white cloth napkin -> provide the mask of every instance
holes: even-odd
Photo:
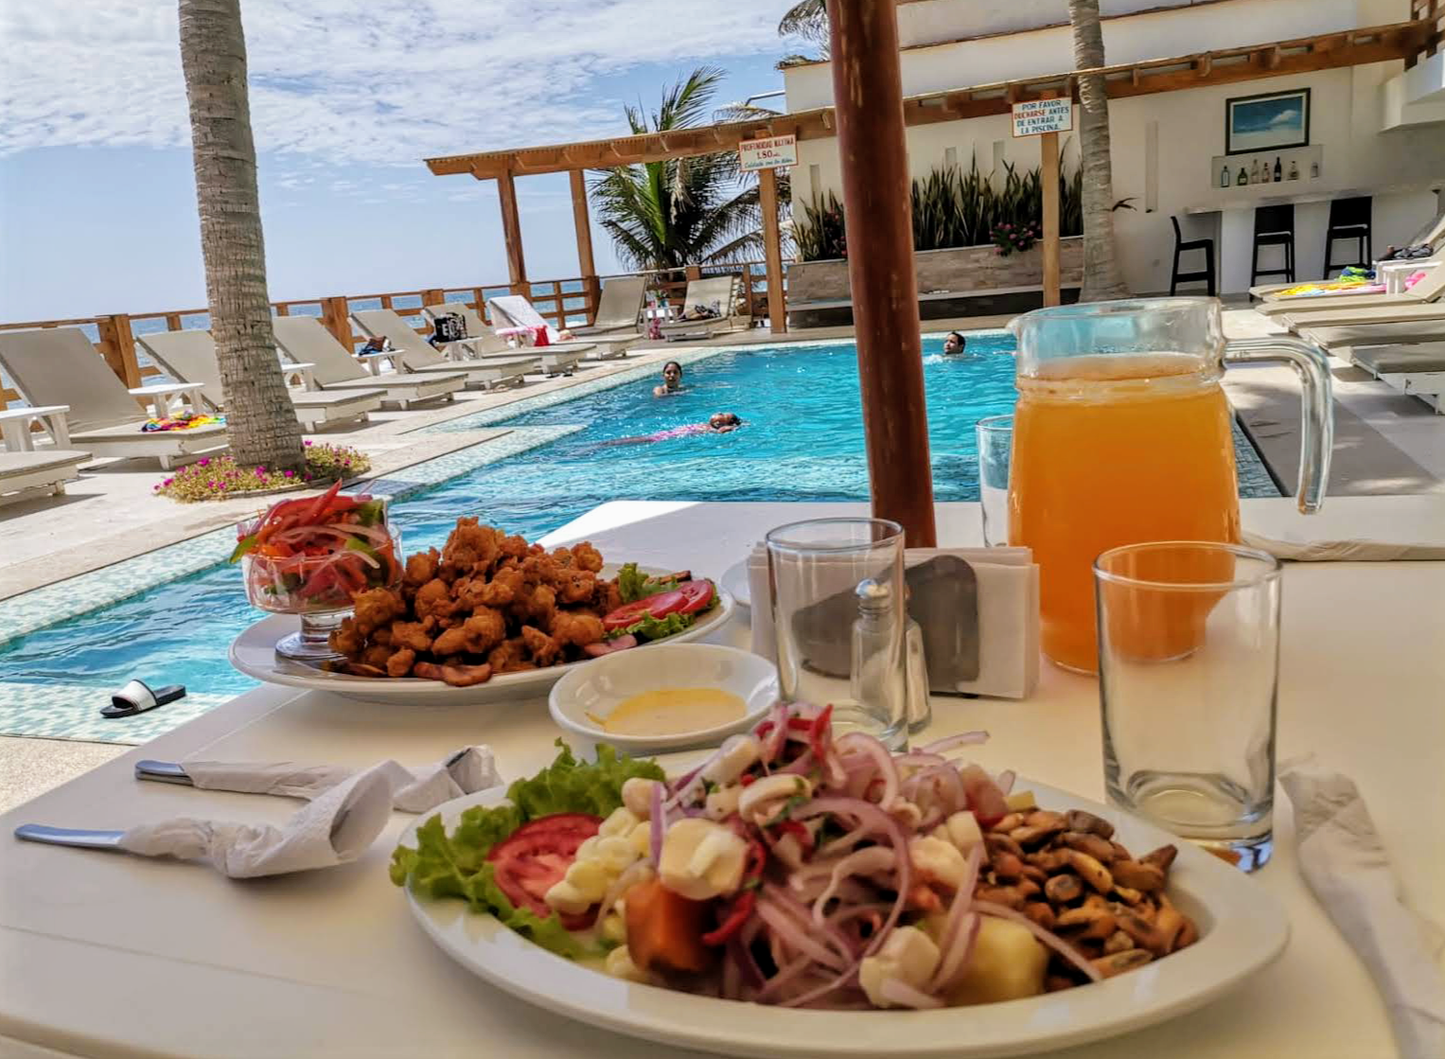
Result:
[[[502,782],[489,746],[469,746],[432,765],[409,769],[391,760],[380,765],[392,787],[394,809],[421,814],[457,797],[496,786]],[[181,763],[196,788],[313,799],[359,772],[348,766],[308,765],[291,762],[227,762],[204,760],[188,760]]]
[[[244,824],[180,817],[158,823],[138,825],[125,832],[120,841],[121,848],[139,855],[208,860],[218,871],[232,878],[248,878],[331,867],[357,859],[375,840],[391,818],[393,791],[393,762],[385,762],[327,789],[279,827],[263,824]]]
[[[1310,541],[1279,540],[1246,531],[1240,539],[1244,545],[1264,551],[1278,559],[1288,561],[1445,561],[1445,545],[1368,540]]]
[[[1350,779],[1306,761],[1285,768],[1279,778],[1294,807],[1300,868],[1310,888],[1371,973],[1385,1001],[1402,1059],[1439,1059],[1445,1055],[1445,981],[1439,962],[1445,947],[1445,934],[1438,925],[1404,906],[1384,848],[1356,786]]]
[[[961,558],[973,567],[977,583],[980,633],[978,679],[958,683],[956,692],[1021,699],[1032,695],[1039,677],[1039,573],[1028,548],[998,547],[993,548],[917,548],[905,550],[905,564],[911,568],[944,553]],[[747,561],[750,599],[751,652],[776,662],[777,647],[773,620],[766,545],[755,546]],[[835,590],[846,591],[848,577],[843,577]]]

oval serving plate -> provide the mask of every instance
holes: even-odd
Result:
[[[1198,848],[1122,811],[1020,778],[1013,789],[1034,791],[1041,808],[1085,809],[1113,822],[1123,845],[1145,851],[1173,841],[1180,849],[1170,873],[1169,895],[1200,925],[1201,937],[1194,945],[1135,971],[1075,989],[1009,1002],[926,1011],[800,1011],[703,997],[617,979],[539,948],[486,914],[471,914],[462,901],[421,899],[407,889],[408,905],[424,932],[453,959],[491,985],[548,1010],[625,1035],[729,1055],[815,1059],[816,1055],[901,1059],[948,1056],[977,1058],[1031,1054],[1111,1037],[1159,1023],[1198,1008],[1235,987],[1279,957],[1289,938],[1288,920],[1280,903],[1243,873]],[[504,803],[505,792],[495,789],[454,800],[438,810],[450,829],[466,807]],[[400,840],[414,846],[417,821]]]
[[[423,705],[457,705],[545,697],[551,686],[569,671],[586,664],[590,659],[529,671],[496,675],[484,683],[467,687],[454,687],[438,681],[415,678],[371,678],[331,672],[280,657],[274,651],[275,642],[296,627],[300,619],[289,615],[273,615],[251,626],[231,643],[228,659],[237,670],[262,682],[326,692],[350,699],[371,702],[396,702]],[[664,639],[642,644],[632,650],[643,651],[669,644],[692,642],[723,628],[730,619],[736,604],[729,592],[717,585],[718,605],[698,619],[692,627]],[[655,574],[667,571],[643,568],[644,573]]]

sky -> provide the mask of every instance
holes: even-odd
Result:
[[[705,62],[727,69],[719,104],[782,88],[776,60],[797,48],[775,33],[785,0],[242,0],[270,291],[273,301],[506,282],[507,272],[495,182],[429,174],[422,157],[624,135],[623,105],[640,101],[651,111],[663,88]],[[0,318],[14,321],[199,308],[205,298],[175,0],[46,0],[0,3]],[[556,174],[517,179],[528,275],[534,279],[573,277],[578,269],[567,176]],[[593,238],[599,272],[620,267],[594,215]]]

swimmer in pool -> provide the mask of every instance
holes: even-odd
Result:
[[[734,413],[728,412],[713,413],[705,423],[693,423],[656,432],[649,435],[626,437],[601,442],[598,447],[603,447],[647,443],[706,433],[728,433],[743,425],[743,421]]]
[[[959,331],[953,331],[948,334],[944,340],[943,351],[944,355],[960,355],[965,352],[966,344],[966,339]]]
[[[682,367],[679,362],[673,360],[666,363],[662,370],[663,384],[654,388],[653,392],[655,397],[664,397],[681,392],[684,388],[682,384]]]

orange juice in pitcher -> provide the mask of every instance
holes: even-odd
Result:
[[[1045,655],[1066,668],[1093,673],[1097,667],[1092,563],[1101,552],[1120,545],[1156,541],[1236,542],[1239,537],[1239,509],[1230,410],[1220,383],[1224,360],[1286,359],[1297,365],[1305,382],[1306,424],[1301,509],[1317,508],[1327,474],[1330,442],[1329,375],[1320,351],[1287,338],[1224,344],[1217,300],[1176,298],[1059,307],[1026,314],[1011,324],[1019,340],[1016,407],[1009,490],[1010,544],[1030,546],[1040,567],[1041,641]],[[1199,597],[1180,605],[1190,612],[1140,614],[1128,630],[1111,628],[1116,645],[1131,645],[1140,657],[1159,659],[1188,653],[1197,643],[1214,600]],[[1208,571],[1195,571],[1190,580],[1207,580]]]

